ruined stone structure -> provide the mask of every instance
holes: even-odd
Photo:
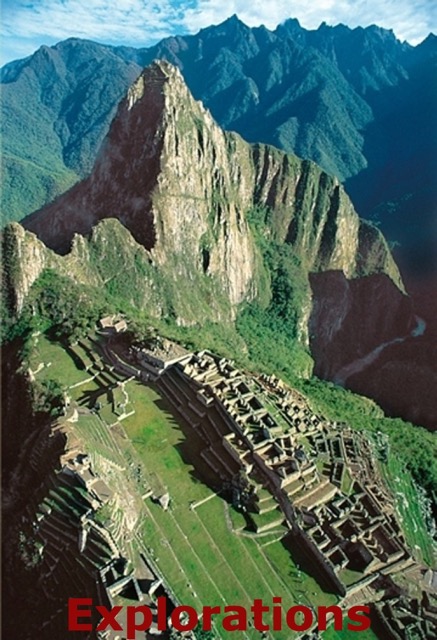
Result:
[[[299,548],[307,557],[317,578],[343,599],[344,607],[352,603],[373,603],[373,618],[382,638],[427,640],[436,624],[435,576],[430,570],[422,580],[422,596],[408,597],[396,582],[399,576],[422,571],[410,552],[400,526],[392,498],[380,476],[366,435],[314,413],[303,396],[273,376],[252,376],[237,368],[233,362],[206,351],[192,354],[168,341],[158,340],[152,348],[135,348],[113,332],[103,333],[104,339],[87,351],[84,342],[71,346],[76,358],[81,358],[87,379],[71,387],[96,379],[103,384],[111,410],[106,421],[103,407],[81,405],[66,396],[64,414],[32,448],[28,463],[42,483],[31,491],[23,530],[22,554],[28,566],[38,566],[39,584],[51,608],[50,628],[62,638],[65,611],[61,606],[71,596],[93,595],[101,604],[124,604],[126,598],[154,607],[156,593],[166,594],[171,604],[178,602],[136,529],[145,499],[151,498],[171,510],[171,496],[164,486],[142,471],[140,463],[126,448],[121,451],[116,437],[125,437],[121,423],[132,407],[127,386],[133,378],[152,384],[170,402],[176,412],[201,438],[200,456],[210,484],[244,514],[250,535],[270,535],[274,541],[283,538],[286,546]],[[41,451],[48,446],[53,457],[50,474],[41,468]],[[132,542],[138,551],[132,556]]]
[[[159,385],[183,414],[184,399],[201,419],[196,427],[207,444],[202,456],[223,481],[229,481],[240,471],[247,476],[253,496],[252,510],[259,514],[275,511],[278,518],[270,517],[266,523],[259,519],[255,525],[256,532],[273,527],[279,522],[284,522],[335,590],[342,595],[367,584],[381,571],[387,574],[408,566],[413,562],[386,491],[373,466],[371,452],[363,436],[344,425],[329,422],[312,412],[303,398],[274,377],[251,378],[235,368],[231,362],[204,351],[193,355],[189,361],[174,367],[161,377]],[[263,499],[255,496],[265,488],[273,498],[267,510],[263,508]]]
[[[420,597],[411,599],[401,595],[376,604],[372,608],[375,620],[379,630],[387,640],[406,640],[413,638],[420,640],[429,640],[436,637],[437,627],[437,595],[423,590]]]
[[[216,479],[216,490],[225,493],[236,508],[244,513],[249,528],[256,534],[274,532],[305,553],[319,579],[347,602],[374,603],[374,622],[384,638],[410,640],[409,625],[418,625],[418,638],[428,638],[435,621],[432,589],[425,586],[421,599],[407,598],[395,581],[399,575],[419,568],[404,537],[394,506],[394,501],[379,474],[370,443],[363,434],[342,423],[332,422],[312,411],[304,397],[274,376],[254,376],[238,369],[233,362],[206,351],[191,353],[173,348],[168,340],[152,348],[106,351],[116,369],[137,369],[136,376],[143,381],[153,381],[158,389],[171,403],[176,411],[202,438],[204,445],[201,456]]]

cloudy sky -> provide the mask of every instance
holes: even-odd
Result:
[[[3,0],[1,4],[2,22],[2,34],[0,52],[0,64],[32,54],[41,44],[51,45],[72,36],[84,38],[110,44],[122,44],[136,46],[148,46],[169,35],[193,33],[204,27],[221,22],[236,12],[242,21],[251,26],[263,24],[269,28],[273,28],[288,17],[297,17],[304,28],[316,28],[324,21],[331,25],[343,23],[351,27],[373,24],[393,29],[398,38],[416,44],[425,38],[430,31],[437,33],[437,0],[221,0],[107,0]]]

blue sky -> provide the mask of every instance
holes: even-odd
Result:
[[[1,4],[2,20],[2,34],[0,52],[0,64],[29,55],[42,44],[50,45],[72,36],[85,38],[109,44],[122,44],[136,46],[150,46],[168,35],[194,33],[204,27],[221,22],[235,13],[249,26],[263,25],[273,28],[288,17],[298,18],[303,27],[314,29],[323,21],[333,26],[341,22],[351,27],[373,24],[393,29],[398,38],[416,44],[425,38],[430,31],[437,33],[437,0],[213,0],[77,0],[4,0]]]

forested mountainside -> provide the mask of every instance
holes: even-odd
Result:
[[[383,340],[409,330],[414,323],[396,265],[379,230],[359,219],[340,183],[309,162],[266,145],[250,145],[237,135],[223,132],[200,103],[195,102],[176,67],[162,61],[149,66],[129,90],[121,104],[91,174],[51,204],[23,219],[23,227],[37,235],[37,239],[16,224],[6,230],[4,251],[9,309],[14,316],[22,312],[34,284],[47,267],[88,286],[104,285],[136,308],[154,310],[155,316],[172,315],[180,325],[200,324],[208,319],[219,323],[235,319],[239,305],[255,301],[266,310],[276,293],[282,307],[278,312],[289,324],[290,335],[306,350],[309,346],[308,323],[314,304],[308,273],[341,272],[347,277],[366,279],[367,289],[372,290],[378,277],[387,282],[387,297],[392,292],[396,311],[375,329],[375,317],[386,313],[386,306],[375,308],[366,325],[370,330],[356,332],[353,349],[346,357],[359,356]],[[354,325],[346,313],[355,295],[351,288],[343,319]],[[337,318],[330,333],[340,330],[342,319]]]
[[[342,25],[332,28],[324,24],[314,31],[304,30],[296,20],[288,20],[272,32],[264,27],[249,28],[234,16],[221,25],[210,27],[193,36],[169,38],[149,49],[104,46],[72,38],[53,47],[43,47],[29,58],[8,64],[2,69],[4,122],[5,181],[3,209],[8,220],[19,220],[88,174],[123,93],[142,68],[154,59],[163,57],[179,67],[195,99],[201,99],[221,126],[239,132],[247,141],[268,143],[314,161],[344,182],[358,213],[378,223],[390,241],[401,245],[397,252],[409,270],[429,269],[435,253],[434,237],[436,153],[436,38],[432,34],[416,48],[398,41],[392,32],[376,27],[350,29]]]
[[[72,289],[79,283],[94,290],[94,300],[109,298],[122,310],[128,305],[156,318],[166,318],[182,326],[202,326],[209,322],[235,327],[253,349],[260,349],[259,337],[269,342],[271,364],[294,375],[311,375],[313,357],[317,375],[333,380],[347,366],[388,342],[415,340],[416,320],[410,299],[406,296],[396,266],[378,229],[359,218],[340,183],[313,164],[263,144],[250,145],[237,135],[223,132],[200,103],[194,101],[176,67],[162,61],[146,69],[121,103],[91,174],[51,204],[23,219],[24,228],[37,234],[38,238],[14,224],[4,234],[5,291],[12,332],[19,314],[30,320],[43,286]],[[435,376],[427,363],[422,368],[426,377],[407,412],[419,423],[432,424],[433,408],[424,403]],[[60,312],[66,323],[73,306],[68,302]],[[47,279],[47,270],[59,274],[55,284]],[[280,335],[285,342],[279,350],[273,346]]]

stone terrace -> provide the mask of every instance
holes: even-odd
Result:
[[[221,482],[233,484],[238,504],[242,501],[250,512],[256,532],[265,531],[283,521],[323,576],[339,594],[344,595],[367,585],[381,572],[385,574],[401,570],[414,562],[409,553],[386,490],[375,469],[371,451],[363,436],[342,424],[332,423],[312,412],[303,397],[273,376],[252,377],[237,369],[232,362],[204,350],[165,370],[158,380],[159,388],[200,433],[205,442],[202,457],[214,471]],[[267,491],[273,498],[267,510],[261,507],[260,491]],[[246,478],[247,485],[241,483],[242,473]],[[252,514],[268,515],[264,519]]]
[[[178,362],[159,362],[152,376],[161,392],[201,436],[205,444],[201,456],[213,471],[217,480],[217,490],[230,489],[233,504],[243,510],[256,532],[262,533],[282,523],[291,547],[296,546],[307,556],[319,578],[349,602],[375,601],[384,597],[377,585],[384,580],[393,585],[392,578],[417,567],[408,549],[393,506],[394,502],[379,474],[370,444],[362,434],[341,423],[331,422],[313,412],[302,395],[273,376],[252,376],[241,371],[230,361],[205,351],[194,354],[182,354]],[[425,593],[422,604],[409,600],[410,613],[405,613],[397,596],[391,604],[387,598],[376,608],[380,621],[390,619],[388,607],[397,608],[399,621],[387,637],[409,639],[405,615],[411,621],[420,609],[424,617],[422,626],[426,633],[435,621],[434,605]],[[140,368],[137,375],[142,380],[150,379],[151,370],[149,365],[145,371]],[[137,356],[134,364],[141,366]],[[433,637],[419,634],[418,638]]]

